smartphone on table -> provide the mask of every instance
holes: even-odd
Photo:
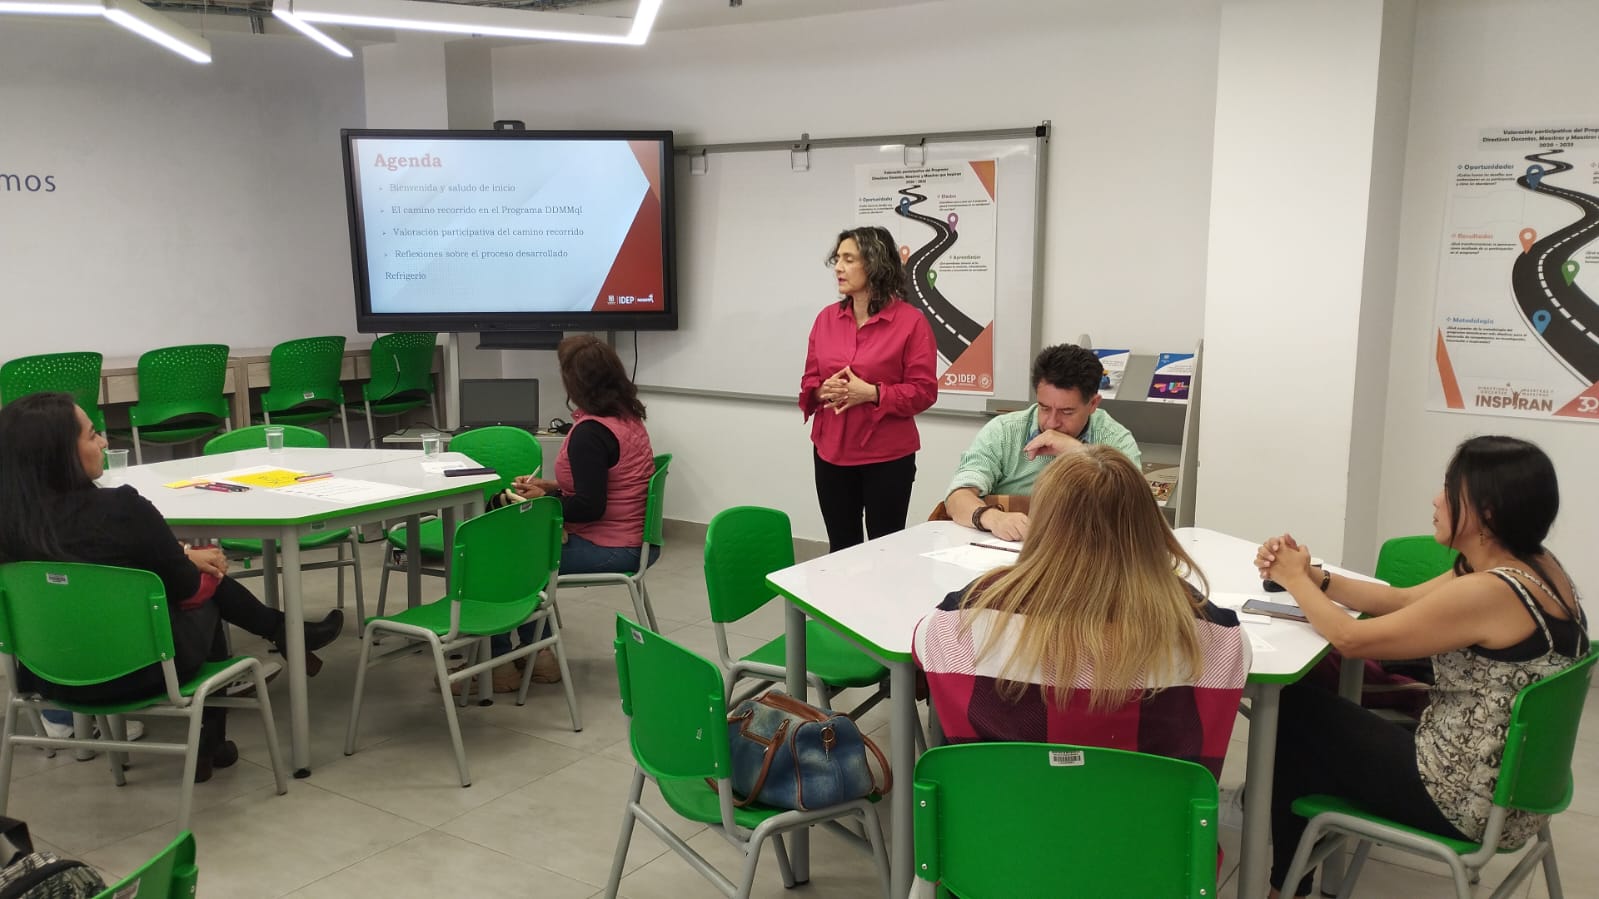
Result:
[[[1258,599],[1249,599],[1241,606],[1241,611],[1276,618],[1288,619],[1303,622],[1307,620],[1301,608],[1296,605],[1271,602]]]

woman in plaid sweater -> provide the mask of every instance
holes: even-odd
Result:
[[[951,742],[1032,741],[1099,746],[1158,754],[1198,762],[1219,776],[1250,663],[1249,644],[1234,614],[1205,600],[1205,579],[1170,531],[1140,472],[1119,451],[1095,444],[1059,457],[1040,477],[1033,497],[1030,530],[1016,563],[983,576],[918,624],[913,646],[944,732]]]

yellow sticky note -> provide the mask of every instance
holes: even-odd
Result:
[[[281,469],[272,469],[227,477],[228,482],[242,485],[272,489],[294,485],[304,472]]]

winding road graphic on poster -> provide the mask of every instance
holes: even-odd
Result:
[[[1583,283],[1599,274],[1599,127],[1550,126],[1482,129],[1470,149],[1455,166],[1436,294],[1434,360],[1427,407],[1435,410],[1531,418],[1599,422],[1599,306]]]
[[[941,392],[992,394],[994,382],[993,347],[996,324],[994,262],[996,242],[995,161],[969,160],[916,166],[892,167],[865,165],[857,167],[857,222],[884,227],[893,235],[909,276],[910,288],[905,300],[924,314],[932,328],[941,365],[938,377]]]

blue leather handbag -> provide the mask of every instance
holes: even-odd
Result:
[[[800,701],[775,688],[759,696],[742,702],[728,716],[733,788],[739,808],[758,802],[770,807],[811,810],[890,791],[893,777],[884,754],[849,717]],[[881,785],[869,762],[873,755],[882,774]]]

